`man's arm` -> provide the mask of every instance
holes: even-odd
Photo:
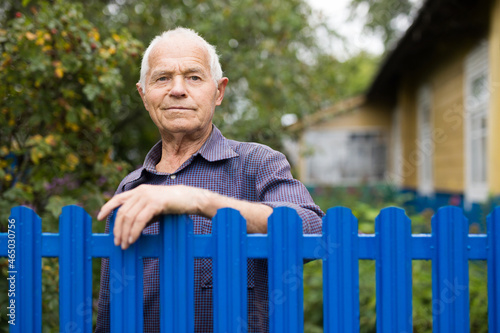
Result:
[[[180,185],[173,186],[155,185],[141,185],[136,188],[116,195],[104,205],[98,215],[98,219],[101,220],[108,216],[114,209],[120,206],[115,221],[113,232],[115,245],[120,245],[124,250],[137,240],[148,223],[153,217],[164,214],[195,214],[210,218],[214,217],[218,209],[227,207],[237,209],[246,220],[248,233],[267,233],[267,221],[273,210],[270,206],[259,203],[244,201],[224,196],[204,189]]]

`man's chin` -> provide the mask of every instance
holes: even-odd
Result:
[[[167,135],[167,136],[172,135],[191,135],[198,136],[198,135],[202,136],[205,134],[211,132],[212,124],[210,123],[206,125],[194,125],[192,121],[189,122],[184,122],[170,123],[166,126],[162,126],[161,133]]]

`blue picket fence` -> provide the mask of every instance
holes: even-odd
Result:
[[[241,332],[246,320],[247,258],[268,258],[271,332],[303,332],[303,289],[302,268],[304,259],[323,259],[324,332],[359,332],[359,282],[358,259],[376,260],[376,296],[377,332],[412,332],[412,260],[432,260],[433,332],[469,332],[469,305],[468,260],[486,260],[488,271],[488,318],[489,332],[500,332],[500,206],[488,216],[486,234],[468,234],[468,223],[461,210],[454,207],[444,207],[432,219],[432,234],[411,234],[411,222],[401,208],[383,208],[375,222],[375,234],[358,234],[357,221],[349,209],[340,207],[330,209],[325,217],[322,235],[302,235],[301,221],[296,212],[288,208],[276,208],[269,221],[268,235],[246,234],[245,221],[236,210],[221,209],[214,219],[213,235],[194,235],[192,221],[186,216],[163,216],[160,234],[143,236],[126,251],[114,246],[112,236],[107,234],[92,234],[90,216],[78,206],[66,206],[62,210],[59,233],[41,233],[41,219],[27,207],[13,207],[9,221],[9,233],[0,233],[0,257],[12,254],[9,263],[9,289],[14,289],[9,305],[15,307],[15,325],[10,325],[10,332],[42,332],[41,297],[41,257],[58,257],[60,276],[60,331],[91,332],[92,324],[88,312],[81,309],[91,299],[92,257],[110,257],[112,332],[142,332],[142,257],[159,257],[161,270],[161,332],[194,332],[193,269],[194,258],[213,258],[214,290],[214,332]]]

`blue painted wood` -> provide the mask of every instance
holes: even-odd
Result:
[[[315,255],[323,257],[323,294],[324,332],[359,332],[359,279],[358,246],[358,224],[350,209],[342,207],[336,207],[328,210],[327,215],[324,217],[321,242],[317,244]]]
[[[413,260],[431,260],[434,252],[432,248],[433,246],[431,234],[413,234],[411,239],[412,257]],[[469,260],[487,260],[487,239],[486,234],[470,234],[467,239],[467,256]],[[248,258],[268,258],[267,235],[257,234],[249,234],[247,237]],[[375,238],[374,234],[358,234],[359,252],[359,260],[375,260],[374,250],[375,246]],[[212,257],[212,246],[211,235],[199,235],[194,235],[193,244],[194,257],[199,258],[208,258]],[[112,248],[108,247],[109,234],[92,234],[92,246],[91,253],[92,257],[109,257]],[[59,257],[59,235],[50,233],[42,233],[42,257]],[[304,250],[302,256],[306,259],[321,259],[316,250],[317,244],[322,242],[321,235],[304,235],[303,240]],[[160,237],[156,235],[144,235],[140,237],[147,239],[146,245],[141,246],[139,254],[144,257],[159,257],[158,249],[160,245]],[[7,256],[7,233],[0,233],[0,256]]]
[[[138,250],[142,242],[141,238],[133,244],[126,250],[122,250],[120,246],[114,246],[111,236],[109,245],[112,249],[109,266],[110,282],[109,280],[110,298],[111,332],[135,332],[139,333],[143,332],[143,286],[142,257],[139,256]],[[113,214],[109,230],[113,230],[114,220],[116,214]]]
[[[230,208],[226,208],[218,211],[213,220],[213,229],[212,229],[214,253],[213,264],[213,278],[214,284],[213,288],[214,316],[214,332],[220,333],[233,332],[245,332],[248,330],[247,317],[247,287],[246,222],[238,211]]]
[[[42,302],[41,287],[41,219],[34,211],[26,207],[19,206],[12,208],[9,222],[14,221],[15,228],[11,230],[15,231],[15,261],[14,266],[8,268],[9,288],[9,295],[11,288],[11,282],[14,282],[15,289],[13,297],[9,297],[9,302],[14,301],[15,307],[15,325],[9,325],[10,332],[41,332],[42,326],[41,306]]]
[[[432,303],[433,323],[433,333],[439,333],[451,332],[460,333],[469,332],[469,277],[467,251],[467,244],[468,224],[467,220],[463,215],[462,210],[456,207],[446,207],[439,209],[432,219],[432,234],[435,253],[432,262],[432,285],[433,299]]]
[[[180,215],[178,216],[164,216],[160,224],[161,246],[156,248],[161,248],[160,255],[160,276],[161,282],[160,295],[161,311],[160,326],[161,332],[184,332],[189,333],[194,332],[194,267],[193,244],[193,222],[187,215]],[[148,242],[148,238],[142,237],[143,245]]]
[[[376,256],[376,300],[377,322],[377,332],[391,333],[412,332],[412,283],[411,238],[411,222],[402,209],[393,207],[382,209],[375,222],[375,232],[377,241]]]
[[[269,324],[271,333],[285,332],[290,333],[294,333],[303,332],[303,281],[302,234],[302,223],[300,218],[295,210],[284,207],[275,208],[268,221],[268,239],[269,257],[268,261],[269,273],[269,313],[270,317]]]
[[[92,257],[90,252],[92,228],[92,220],[82,207],[75,206],[67,206],[63,208],[59,221],[60,240],[59,273],[60,332],[72,332],[76,331],[85,332],[92,332]]]
[[[270,322],[272,331],[300,332],[303,328],[302,293],[302,259],[321,258],[325,260],[325,306],[337,305],[337,313],[341,308],[346,317],[334,320],[344,327],[357,319],[352,313],[348,298],[357,289],[349,286],[349,276],[354,276],[355,264],[340,271],[339,266],[348,266],[349,256],[365,259],[377,259],[381,266],[377,268],[377,282],[383,290],[384,282],[391,278],[385,270],[396,267],[395,276],[404,270],[397,265],[386,265],[385,261],[400,263],[402,254],[413,259],[433,259],[433,318],[434,332],[469,332],[468,299],[468,260],[488,260],[489,329],[493,332],[499,331],[499,309],[500,243],[498,229],[500,212],[498,207],[488,218],[488,235],[467,235],[468,225],[460,210],[453,208],[442,208],[434,218],[432,235],[391,236],[385,242],[380,235],[387,235],[382,224],[376,235],[353,235],[356,229],[346,223],[334,231],[329,224],[324,227],[326,233],[341,239],[343,245],[337,249],[325,236],[301,235],[301,223],[294,210],[276,209],[274,219],[279,222],[269,224],[269,235],[248,235],[243,237],[248,258],[269,258],[270,292]],[[16,323],[10,332],[40,332],[42,327],[41,310],[41,256],[59,257],[61,288],[61,324],[73,324],[80,313],[87,317],[85,305],[75,311],[74,306],[85,293],[87,277],[75,282],[74,276],[86,276],[89,257],[111,257],[110,277],[112,332],[140,332],[142,328],[142,257],[163,257],[168,252],[177,263],[171,275],[172,287],[172,305],[162,301],[162,312],[166,304],[178,315],[174,318],[181,331],[192,332],[193,321],[185,318],[194,318],[193,299],[188,266],[183,266],[183,260],[191,261],[193,257],[207,258],[219,255],[232,241],[234,236],[218,241],[216,235],[193,235],[179,228],[168,237],[164,234],[142,236],[137,244],[126,251],[114,246],[112,235],[96,234],[90,235],[85,223],[78,223],[89,218],[80,208],[65,207],[61,219],[74,223],[61,224],[60,234],[41,233],[41,221],[31,210],[24,207],[15,207],[11,213],[11,219],[16,221],[16,256],[15,269],[16,287]],[[0,235],[0,256],[8,256],[8,234],[4,233]],[[395,309],[409,308],[392,304],[392,308],[378,313],[377,322],[391,322],[383,316]],[[384,301],[388,293],[377,291],[377,306],[383,307]],[[77,322],[74,326],[61,326],[61,330],[73,330],[88,326]],[[326,282],[333,279],[344,279],[341,289]],[[242,279],[226,279],[228,283],[246,284],[246,277]],[[399,294],[395,302],[403,305],[409,297]],[[406,287],[395,287],[392,283],[389,287],[399,291],[412,290]],[[333,321],[332,317],[325,319],[325,332]],[[235,293],[240,287],[231,287],[222,293]],[[406,276],[395,278],[400,285],[404,285]],[[330,296],[335,287],[339,296],[337,300]],[[74,295],[64,298],[69,288]],[[229,327],[231,320],[219,321]],[[347,235],[349,228],[353,228],[350,240]],[[181,219],[186,217],[165,217],[165,219]],[[357,296],[351,296],[351,302],[357,302]],[[398,319],[394,325],[405,318],[395,315]],[[404,238],[405,247],[397,243]],[[224,269],[229,272],[235,271],[229,266]],[[183,227],[186,223],[170,223]],[[357,278],[353,277],[351,285],[356,284]],[[231,256],[240,258],[231,250]],[[240,269],[246,270],[246,265],[240,265]],[[326,313],[336,312],[325,308]],[[391,244],[392,254],[386,244]],[[333,264],[333,257],[339,264]],[[237,297],[239,302],[245,297]]]
[[[500,207],[498,207],[487,217],[488,256],[487,262],[488,274],[488,326],[489,332],[500,332]]]

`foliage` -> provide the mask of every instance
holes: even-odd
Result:
[[[339,99],[362,92],[375,68],[377,59],[363,53],[343,63],[322,51],[315,38],[315,28],[323,25],[303,0],[232,1],[228,0],[195,1],[125,0],[88,0],[82,7],[77,0],[70,1],[76,5],[50,4],[45,0],[7,1],[0,5],[0,21],[3,56],[2,77],[6,83],[0,93],[4,97],[0,109],[6,116],[0,125],[7,133],[0,142],[1,156],[5,158],[0,169],[1,189],[7,199],[0,208],[4,215],[12,203],[32,205],[42,216],[46,211],[57,217],[61,206],[70,203],[91,203],[88,211],[93,212],[103,200],[97,189],[113,191],[124,173],[115,171],[118,166],[111,161],[121,160],[133,165],[141,164],[146,152],[158,138],[158,133],[143,107],[135,88],[138,77],[139,56],[143,49],[134,36],[145,43],[161,31],[181,25],[193,28],[217,47],[225,73],[230,80],[224,103],[217,111],[214,121],[226,136],[235,139],[260,142],[279,149],[285,132],[281,123],[282,115],[293,113],[300,118]],[[121,170],[130,169],[126,164],[121,164]]]
[[[149,0],[114,0],[108,1],[90,0],[85,3],[84,16],[103,29],[117,29],[125,27],[133,36],[146,43],[163,30],[185,25],[197,31],[217,48],[225,74],[230,79],[224,102],[217,110],[214,121],[225,135],[233,139],[260,142],[280,150],[284,133],[281,121],[282,114],[295,114],[300,118],[339,98],[347,97],[339,88],[346,86],[346,82],[337,82],[335,70],[341,67],[334,57],[324,52],[315,37],[315,28],[322,26],[328,31],[320,18],[315,16],[304,0],[269,0],[256,2],[250,0],[171,1]],[[135,164],[141,163],[145,153],[158,138],[157,132],[140,103],[137,93],[133,92],[135,83],[138,79],[138,71],[134,73],[123,83],[130,88],[130,110],[120,122],[121,134],[117,133],[114,143],[118,156]]]
[[[315,25],[311,24],[311,10],[303,0],[258,1],[244,0],[239,1],[215,0],[197,3],[193,1],[169,1],[147,0],[139,4],[135,1],[122,1],[121,5],[114,2],[115,14],[109,14],[110,18],[128,18],[132,25],[132,31],[137,32],[140,40],[149,40],[162,30],[180,26],[192,27],[217,48],[225,74],[229,79],[225,100],[221,107],[217,109],[214,121],[226,136],[234,139],[264,143],[279,149],[284,132],[281,123],[282,114],[295,113],[299,118],[318,109],[324,101],[336,94],[335,74],[317,76],[318,68],[324,69],[334,62],[334,58],[323,53],[317,44],[314,35]],[[143,30],[133,28],[135,24],[143,26]]]
[[[379,62],[380,58],[379,56],[375,56],[365,52],[361,52],[345,61],[337,64],[337,66],[328,67],[327,69],[323,69],[323,71],[334,70],[336,75],[332,74],[336,78],[337,95],[342,97],[358,95],[364,93],[370,83],[369,79],[375,75]],[[319,72],[317,76],[321,76],[321,72]]]
[[[129,168],[128,164],[114,159],[112,140],[116,127],[115,119],[119,119],[125,112],[122,101],[127,88],[123,85],[124,71],[135,67],[143,46],[126,31],[101,31],[82,16],[82,5],[56,1],[52,3],[42,2],[40,6],[16,13],[0,28],[0,97],[0,126],[2,133],[0,140],[0,232],[6,232],[7,217],[12,206],[25,205],[34,209],[42,218],[44,231],[57,232],[57,219],[63,205],[80,204],[93,215],[111,194],[110,189],[114,189]],[[44,260],[42,290],[57,292],[57,261]],[[44,319],[48,327],[57,327],[57,299],[49,292],[44,294],[43,308],[47,315]],[[1,320],[7,318],[3,307],[0,312]],[[103,223],[96,223],[96,229],[103,231]],[[0,290],[5,290],[5,279],[1,280]],[[3,260],[0,265],[3,274],[6,268]],[[6,293],[2,292],[0,297],[6,297]],[[3,324],[0,330],[7,329]]]
[[[57,0],[54,4],[45,3],[38,9],[33,6],[30,15],[18,14],[0,34],[2,56],[0,66],[0,78],[3,83],[0,87],[0,94],[3,98],[0,106],[2,135],[0,139],[1,167],[0,171],[1,207],[1,218],[4,222],[10,206],[24,204],[32,207],[47,221],[57,217],[63,205],[79,203],[92,213],[103,203],[105,189],[114,188],[123,176],[126,164],[113,161],[113,150],[111,138],[116,125],[110,120],[119,117],[122,111],[121,102],[123,70],[133,65],[141,49],[141,44],[124,31],[101,37],[101,32],[82,17],[80,5],[69,5]]]
[[[313,198],[324,209],[335,206],[349,207],[357,218],[360,232],[369,233],[374,233],[374,220],[382,208],[393,205],[401,207],[412,198],[407,195],[400,195],[389,187],[379,186],[380,187],[338,188],[317,188],[312,190]],[[413,333],[432,332],[432,281],[431,262],[418,260],[412,262],[413,280]],[[316,260],[304,266],[304,286],[305,332],[322,332],[323,323],[322,302],[322,261]],[[471,332],[484,333],[488,331],[486,322],[487,314],[487,293],[486,286],[487,276],[486,263],[482,261],[470,261],[469,269]],[[359,264],[360,325],[360,333],[372,333],[376,332],[375,262],[370,260],[361,260]],[[430,220],[432,212],[426,212],[422,214],[414,214],[409,207],[406,211],[412,222],[412,233],[431,233]]]
[[[355,15],[356,10],[367,6],[366,21],[365,26],[366,30],[382,37],[384,44],[386,48],[391,47],[394,42],[398,39],[407,27],[404,23],[402,27],[401,21],[411,21],[415,13],[416,5],[414,0],[351,0],[351,16]]]
[[[361,92],[366,84],[377,60],[366,55],[341,63],[321,49],[315,38],[315,28],[324,24],[312,12],[305,0],[266,0],[257,2],[249,0],[170,1],[160,0],[53,0],[8,0],[0,3],[0,130],[0,232],[4,231],[10,208],[17,205],[28,205],[42,217],[44,231],[56,232],[61,207],[68,204],[80,204],[94,217],[97,210],[112,193],[131,166],[141,163],[146,152],[158,138],[158,133],[144,108],[135,88],[143,45],[163,30],[180,26],[191,27],[217,47],[225,74],[230,80],[224,104],[217,110],[214,122],[230,138],[264,143],[279,149],[285,133],[281,124],[281,115],[292,113],[300,118],[339,99]],[[43,295],[44,329],[57,330],[57,300],[48,293]],[[57,291],[57,260],[44,260],[43,289]],[[98,265],[94,267],[94,300],[98,289]],[[6,329],[3,321],[6,317],[4,307],[0,312],[0,332]],[[103,223],[95,223],[94,232],[103,231]],[[6,293],[0,292],[0,304],[4,304]],[[6,272],[5,262],[0,260],[2,275]],[[0,283],[0,291],[5,289],[5,278]]]

